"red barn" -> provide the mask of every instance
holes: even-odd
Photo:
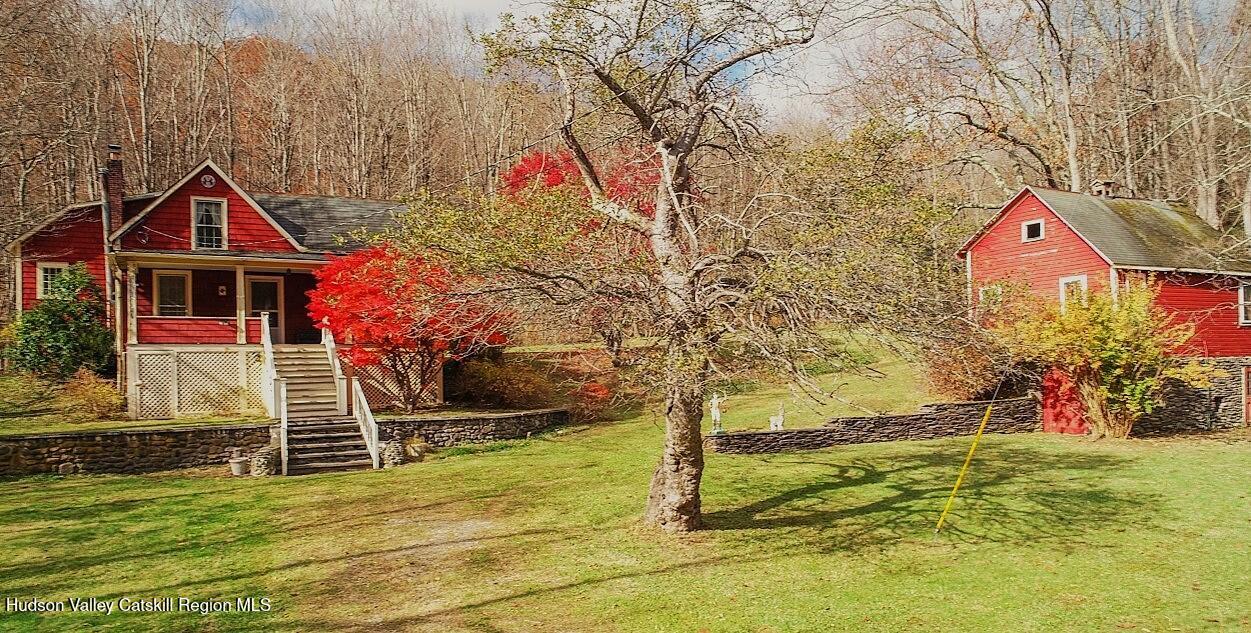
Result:
[[[973,305],[1004,283],[1018,284],[1045,298],[1064,304],[1088,291],[1117,291],[1129,278],[1151,275],[1160,283],[1159,305],[1196,324],[1196,334],[1185,352],[1226,369],[1227,377],[1216,380],[1211,389],[1169,389],[1166,406],[1140,423],[1145,431],[1169,429],[1206,429],[1242,426],[1248,422],[1248,372],[1251,368],[1251,305],[1247,289],[1251,281],[1251,260],[1230,255],[1241,251],[1220,233],[1179,203],[1113,196],[1110,184],[1101,182],[1093,195],[1033,187],[1025,188],[1002,207],[959,251],[966,265],[970,301]],[[1057,431],[1085,432],[1063,382],[1051,377],[1044,384],[1044,428]]]
[[[119,148],[114,146],[102,176],[105,199],[71,206],[7,245],[17,260],[16,306],[19,313],[36,305],[56,275],[72,264],[82,262],[108,296],[110,327],[115,331],[119,377],[126,386],[131,415],[146,418],[238,410],[264,410],[275,416],[274,378],[288,378],[292,391],[288,411],[293,417],[344,414],[348,398],[332,340],[326,340],[308,316],[306,292],[314,286],[313,271],[357,244],[340,238],[359,230],[375,232],[389,224],[400,204],[391,201],[281,194],[246,191],[208,159],[166,190],[127,196]]]

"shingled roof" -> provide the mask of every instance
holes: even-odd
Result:
[[[340,252],[350,250],[354,242],[350,239],[352,234],[362,230],[375,234],[391,226],[396,213],[403,211],[403,204],[394,201],[307,195],[282,194],[249,192],[250,196],[285,230],[304,247],[316,251]]]
[[[1025,191],[1032,193],[1116,267],[1188,271],[1251,273],[1251,253],[1239,241],[1231,239],[1209,225],[1186,206],[1177,202],[1129,198],[1105,197],[1029,186]],[[983,234],[984,230],[973,237],[960,251],[965,251]],[[987,225],[987,229],[999,218],[1000,214]]]

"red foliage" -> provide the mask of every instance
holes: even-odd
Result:
[[[639,152],[623,152],[618,153],[611,162],[600,170],[603,188],[608,197],[616,201],[628,204],[648,216],[654,213],[654,190],[660,176],[657,161],[654,156],[646,156]],[[526,154],[509,170],[500,176],[502,189],[505,193],[518,194],[531,187],[555,188],[565,186],[574,186],[585,195],[587,194],[578,169],[567,149],[555,153],[538,151]]]
[[[452,278],[448,271],[419,257],[405,255],[387,245],[379,245],[336,258],[316,272],[317,286],[308,293],[310,315],[316,323],[329,328],[340,342],[352,340],[351,362],[356,365],[380,364],[388,354],[417,352],[442,358],[459,359],[484,347],[507,344],[507,336],[502,332],[504,318],[466,300],[446,298],[445,292],[464,283]]]

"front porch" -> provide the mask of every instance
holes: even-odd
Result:
[[[238,264],[229,267],[198,263],[192,264],[131,262],[125,275],[128,282],[125,297],[127,345],[256,344],[261,343],[262,313],[268,313],[271,340],[278,344],[317,344],[321,335],[308,315],[306,293],[316,285],[311,267],[296,268]]]

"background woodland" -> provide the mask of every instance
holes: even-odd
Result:
[[[0,240],[7,241],[67,204],[99,198],[96,172],[109,142],[124,144],[129,194],[162,189],[207,155],[248,189],[383,198],[467,185],[488,193],[528,151],[558,148],[563,104],[554,78],[509,65],[488,67],[476,24],[418,2],[338,3],[309,7],[299,3],[162,0],[127,0],[100,4],[78,0],[7,0],[0,5]],[[765,117],[768,147],[755,148],[750,169],[732,162],[698,165],[701,189],[720,192],[772,178],[778,188],[810,193],[825,177],[812,173],[814,154],[826,174],[885,174],[950,211],[928,231],[937,265],[948,265],[943,253],[996,205],[1024,184],[1085,191],[1093,179],[1115,180],[1133,196],[1186,200],[1205,220],[1240,238],[1251,233],[1251,3],[1232,0],[1193,3],[1168,0],[905,0],[848,7],[862,18],[818,34],[807,62],[778,57],[735,86],[744,107],[772,108],[758,100],[778,73],[799,74],[820,114]],[[632,144],[629,124],[609,94],[584,104],[577,123],[609,153]],[[865,130],[893,130],[890,143],[862,143]],[[4,261],[0,280],[10,285],[11,261]]]

